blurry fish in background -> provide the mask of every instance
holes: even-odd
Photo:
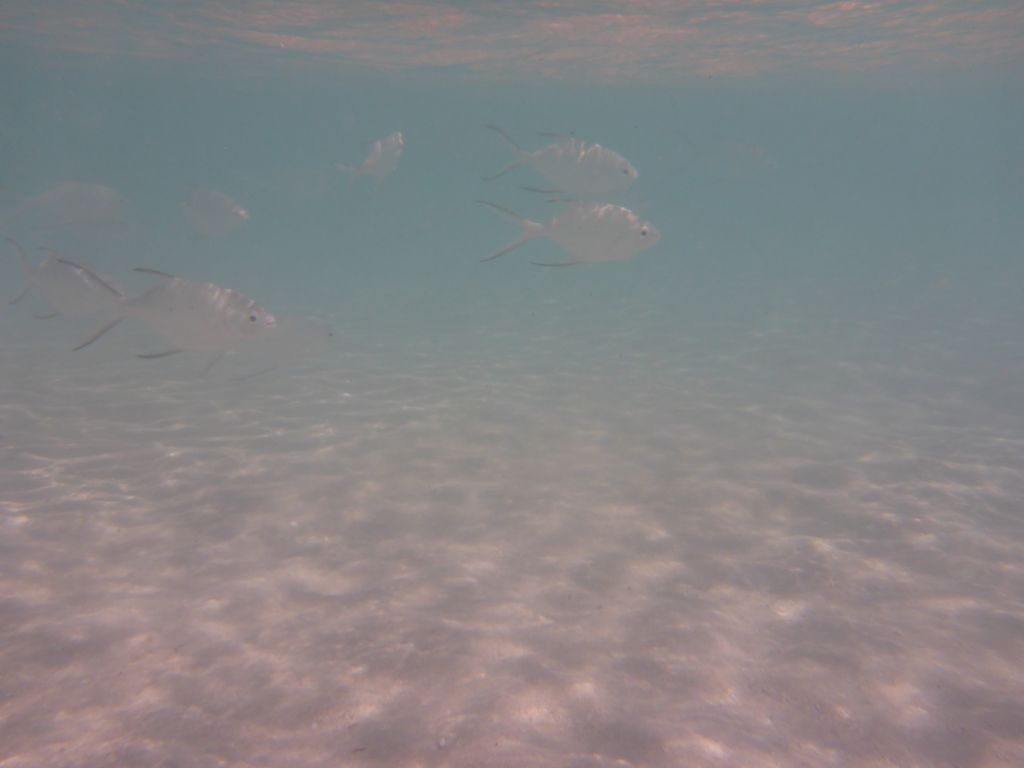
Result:
[[[144,358],[158,358],[185,351],[209,352],[213,355],[204,370],[208,370],[226,351],[240,343],[265,337],[277,324],[275,317],[250,298],[236,291],[209,283],[192,282],[152,269],[141,268],[136,271],[160,277],[158,284],[139,296],[125,300],[120,306],[120,315],[101,327],[76,349],[81,349],[93,343],[123,319],[129,317],[138,318],[170,344],[170,348],[158,352],[137,355]]]
[[[64,315],[76,317],[93,316],[111,316],[119,314],[126,296],[118,287],[83,264],[63,258],[55,250],[41,249],[47,254],[41,263],[35,265],[17,241],[7,238],[20,257],[26,277],[25,287],[9,303],[17,303],[29,293],[30,289],[35,288],[53,310],[52,314],[38,317],[44,318]]]
[[[246,209],[222,192],[204,189],[196,189],[189,199],[181,204],[181,212],[193,234],[197,238],[224,236],[234,231],[249,220],[250,216]]]
[[[660,241],[660,232],[647,221],[642,220],[631,210],[612,204],[575,201],[563,201],[566,208],[547,224],[529,220],[508,209],[491,202],[480,200],[479,202],[522,227],[522,237],[482,261],[491,261],[523,245],[532,239],[545,237],[551,239],[572,257],[569,261],[549,263],[530,262],[539,266],[570,266],[588,263],[617,262],[628,260]]]
[[[25,235],[45,234],[49,237],[55,234],[74,240],[108,235],[126,228],[131,224],[130,205],[127,199],[114,189],[103,185],[65,180],[56,184],[42,193],[26,199],[0,217],[0,229],[9,233],[15,232]]]
[[[513,149],[518,158],[492,176],[484,177],[484,182],[499,178],[517,167],[527,165],[531,167],[553,185],[552,189],[538,190],[528,187],[531,191],[565,195],[576,198],[588,199],[621,193],[628,189],[638,177],[638,172],[629,161],[617,153],[598,144],[585,142],[570,136],[555,135],[557,141],[532,153],[524,150],[499,127],[492,124],[485,126],[500,135]]]
[[[352,167],[338,162],[337,168],[353,177],[364,175],[371,177],[379,184],[388,176],[396,170],[403,151],[405,142],[402,132],[396,131],[385,137],[374,141],[367,156],[360,165]]]

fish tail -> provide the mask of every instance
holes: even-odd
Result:
[[[31,272],[33,265],[28,256],[20,244],[14,239],[8,236],[5,236],[6,241],[16,250],[20,257],[23,267],[27,274]]]
[[[519,153],[523,153],[523,149],[501,128],[495,124],[491,123],[484,127],[497,133]]]
[[[7,242],[11,244],[18,253],[21,259],[22,265],[28,279],[23,287],[16,296],[15,296],[7,302],[12,305],[17,303],[23,299],[27,294],[31,286],[31,274],[33,266],[20,244],[11,237],[6,237]]]
[[[492,261],[524,245],[530,238],[528,237],[521,237],[490,256],[479,260],[483,263]]]
[[[107,283],[83,266],[64,259],[58,261],[68,266],[83,270],[87,277],[113,294],[117,300],[116,309],[112,316],[108,315],[108,319],[87,338],[72,349],[72,351],[77,351],[90,345],[102,337],[126,318],[136,313],[136,303],[138,298],[130,298],[117,288]]]
[[[481,177],[481,181],[492,181],[501,177],[518,167],[524,164],[522,160],[516,160],[507,165],[494,174]]]
[[[71,260],[60,257],[56,252],[49,249],[43,249],[55,256],[60,263],[73,269],[96,285],[106,290],[118,299],[122,300],[126,299],[125,294],[119,289],[107,282],[87,267]]]
[[[503,217],[520,225],[522,229],[521,237],[503,248],[494,254],[482,260],[483,262],[492,261],[507,253],[520,247],[530,240],[540,235],[543,229],[543,224],[525,218],[508,209],[488,201],[478,200],[480,204],[487,206]]]
[[[30,288],[31,284],[27,282],[17,295],[10,299],[8,303],[11,305],[15,304],[22,300],[27,294]]]
[[[499,134],[512,148],[517,156],[516,160],[513,161],[494,174],[482,177],[482,181],[491,181],[503,176],[512,170],[524,164],[528,155],[505,131],[495,124],[487,124],[485,127]]]
[[[80,350],[96,341],[124,319],[124,315],[119,315],[112,320],[106,323],[98,329],[87,339],[73,348],[73,351]]]
[[[507,208],[486,200],[478,200],[477,202],[490,208],[503,217],[523,227],[524,231],[524,235],[536,236],[544,225],[528,219]]]

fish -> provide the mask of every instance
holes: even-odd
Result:
[[[540,190],[530,187],[525,189],[546,193],[565,195],[575,198],[587,198],[592,199],[624,192],[635,182],[639,175],[634,166],[619,154],[598,144],[580,140],[574,137],[554,134],[543,134],[556,137],[556,141],[538,150],[531,152],[524,150],[500,127],[489,123],[487,128],[498,133],[511,147],[518,157],[492,176],[483,177],[484,182],[494,180],[521,166],[528,165],[554,185],[553,189]]]
[[[72,236],[81,235],[87,236],[127,226],[130,221],[129,201],[113,188],[98,184],[72,181],[58,182],[45,191],[23,201],[0,217],[0,228],[9,232],[16,229],[20,232],[38,231],[61,232]]]
[[[478,200],[500,215],[519,224],[523,230],[520,238],[481,261],[486,262],[494,260],[536,238],[546,237],[552,240],[572,257],[569,261],[549,263],[530,262],[539,266],[571,266],[588,263],[617,262],[629,260],[660,241],[660,232],[650,223],[641,219],[632,210],[612,204],[577,201],[561,201],[566,207],[548,223],[542,223],[529,220],[508,209],[488,201]]]
[[[126,296],[120,288],[85,265],[62,257],[57,251],[50,249],[41,249],[46,255],[42,262],[34,264],[18,242],[8,236],[7,241],[19,254],[26,277],[26,285],[9,303],[14,304],[22,300],[34,286],[53,310],[53,314],[41,317],[41,319],[62,315],[77,317],[118,314]]]
[[[359,166],[351,166],[341,163],[337,163],[337,168],[353,177],[363,175],[371,177],[379,184],[388,176],[395,171],[404,149],[405,140],[402,132],[396,131],[381,139],[374,141],[367,156]]]
[[[208,352],[213,354],[207,370],[229,349],[241,343],[262,338],[278,326],[275,317],[254,300],[234,290],[209,283],[192,282],[154,269],[138,268],[134,271],[156,276],[161,279],[155,286],[139,296],[127,299],[122,303],[119,316],[101,327],[74,349],[79,350],[95,342],[121,320],[130,317],[138,318],[153,331],[164,338],[171,346],[164,351],[137,355],[149,359],[159,358],[185,351]]]
[[[234,231],[250,219],[250,215],[246,209],[222,192],[204,189],[197,189],[192,193],[191,197],[180,205],[183,216],[196,237],[221,237]]]

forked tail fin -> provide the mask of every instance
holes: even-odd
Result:
[[[497,133],[518,153],[522,153],[523,151],[521,147],[500,127],[493,123],[489,123],[484,127]]]
[[[17,241],[10,237],[6,237],[7,242],[16,250],[20,257],[27,278],[30,278],[34,266],[23,249]],[[23,299],[27,294],[31,286],[31,281],[26,278],[26,283],[16,296],[9,300],[8,304],[15,304]]]
[[[121,322],[127,315],[130,309],[131,301],[121,290],[105,281],[86,267],[69,260],[60,257],[59,261],[66,266],[78,270],[82,275],[108,291],[119,300],[118,307],[118,313],[102,325],[86,339],[73,348],[73,351],[78,351],[92,344]],[[138,270],[142,271],[153,271],[151,270]]]
[[[109,283],[87,267],[74,261],[61,257],[54,251],[50,249],[42,249],[57,258],[57,261],[63,265],[75,271],[83,280],[101,288],[107,291],[114,297],[118,299],[123,300],[127,298],[123,291]]]
[[[483,200],[476,201],[490,208],[503,217],[521,226],[522,230],[520,238],[506,246],[497,252],[481,261],[485,262],[494,260],[523,245],[530,240],[541,235],[544,227],[540,222],[531,221],[508,209],[491,202]]]
[[[74,352],[90,345],[101,337],[123,320],[125,316],[121,315],[116,317],[99,328],[87,339],[73,348]]]
[[[501,128],[494,124],[488,124],[484,127],[499,134],[511,147],[516,155],[516,159],[505,166],[493,175],[481,177],[483,181],[491,181],[503,176],[512,170],[524,164],[527,153]]]
[[[8,236],[9,237],[5,237],[6,241],[15,249],[20,257],[23,267],[27,273],[30,273],[34,266],[20,244],[14,239]]]

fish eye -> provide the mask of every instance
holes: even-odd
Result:
[[[645,226],[645,228],[642,228],[640,231],[641,236],[645,236],[648,234],[648,230]]]
[[[255,322],[258,320],[258,316],[256,313],[252,313],[251,315],[250,313],[249,319],[251,322]]]
[[[629,169],[627,168],[623,168],[622,171],[625,175],[629,175]]]

